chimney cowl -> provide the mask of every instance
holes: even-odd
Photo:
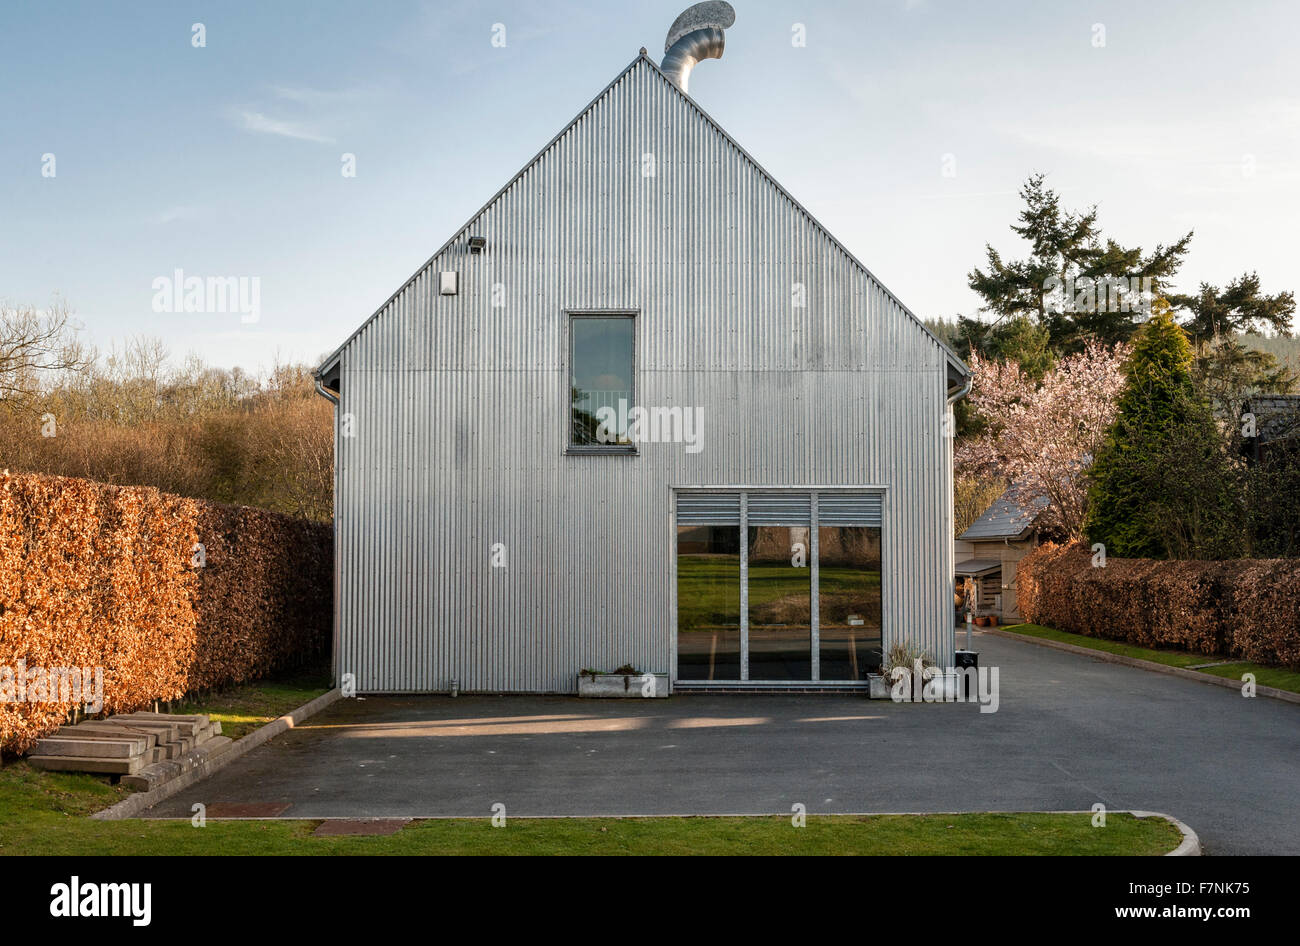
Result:
[[[685,93],[688,89],[689,76],[695,65],[701,60],[721,58],[725,47],[725,29],[734,24],[735,10],[724,0],[706,0],[690,7],[679,15],[670,28],[665,43],[665,54],[660,67],[672,82]]]

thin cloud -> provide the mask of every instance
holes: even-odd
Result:
[[[245,108],[231,109],[230,117],[240,127],[247,131],[318,143],[332,143],[334,139],[322,134],[307,124],[272,118],[260,112]]]
[[[360,88],[333,90],[326,90],[295,86],[273,86],[272,91],[277,98],[311,107],[332,107],[344,104],[351,104],[363,100],[370,93]]]
[[[150,219],[156,224],[163,225],[182,220],[195,218],[198,214],[198,209],[190,206],[174,206],[165,209],[153,215]]]

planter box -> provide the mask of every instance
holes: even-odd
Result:
[[[934,676],[923,681],[912,675],[908,676],[909,691],[905,691],[904,702],[922,702],[924,689],[928,687],[928,692],[934,696],[936,700],[945,702],[954,700],[957,694],[958,672],[954,669],[931,668]],[[881,674],[868,674],[869,692],[869,699],[892,699],[893,683]]]
[[[643,674],[624,674],[602,673],[593,676],[579,673],[578,678],[578,696],[585,698],[665,698],[669,696],[669,678],[667,673]],[[653,677],[653,688],[648,687],[648,677]]]

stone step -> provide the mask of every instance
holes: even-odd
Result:
[[[164,759],[177,759],[193,748],[193,740],[188,737],[179,737],[175,740],[159,744],[159,747],[164,749]]]
[[[71,757],[52,755],[31,755],[26,758],[27,762],[37,768],[48,770],[85,772],[121,775],[126,776],[137,772],[144,767],[143,757],[139,755],[124,759]]]
[[[207,741],[204,745],[190,751],[178,758],[162,761],[141,767],[138,772],[122,776],[122,784],[139,791],[147,791],[157,787],[198,766],[213,759],[229,750],[234,743],[229,737],[217,736]]]
[[[173,721],[194,723],[200,728],[208,726],[211,720],[207,714],[182,714],[156,713],[145,711],[136,711],[129,714],[121,714],[123,715],[145,719],[154,719],[169,722]]]
[[[174,742],[180,735],[179,727],[175,724],[159,720],[146,720],[120,716],[113,716],[104,721],[109,724],[157,733],[159,742]]]
[[[176,726],[180,734],[191,737],[209,725],[207,716],[174,716],[170,715],[138,712],[116,716],[111,718],[142,723],[162,723]]]
[[[154,747],[158,741],[158,733],[97,721],[89,721],[72,726],[65,725],[60,727],[56,734],[57,736],[81,739],[98,739],[117,740],[130,738],[145,740],[148,747]]]
[[[120,781],[122,785],[137,791],[148,791],[161,785],[180,774],[182,770],[178,763],[170,761],[160,761],[143,767],[134,773],[123,775]]]
[[[66,738],[54,736],[40,739],[33,750],[37,754],[51,756],[66,757],[113,758],[128,758],[142,755],[148,751],[152,757],[152,753],[144,739],[119,739],[121,740]]]
[[[218,735],[212,737],[194,751],[203,755],[204,761],[208,761],[222,754],[230,748],[234,744],[234,740],[228,737]]]

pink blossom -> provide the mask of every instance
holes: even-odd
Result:
[[[1082,538],[1086,510],[1087,470],[1115,416],[1118,396],[1125,380],[1121,368],[1130,350],[1126,344],[1110,349],[1093,340],[1080,353],[1064,356],[1039,383],[1024,375],[1018,363],[987,360],[973,351],[969,362],[974,378],[969,400],[986,429],[958,445],[956,462],[963,472],[996,472],[1016,482],[1023,505],[1043,497],[1051,503],[1044,521],[1063,530],[1070,539]]]

